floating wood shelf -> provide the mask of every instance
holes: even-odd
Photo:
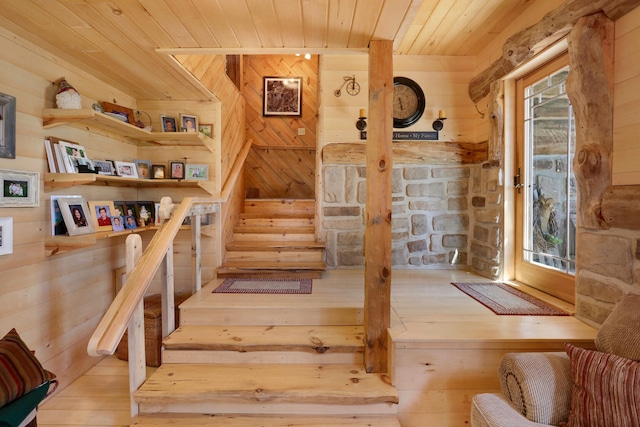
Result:
[[[196,188],[202,189],[211,195],[217,195],[214,183],[206,180],[188,180],[166,179],[151,179],[129,178],[117,176],[85,173],[46,173],[44,176],[44,189],[48,192],[80,185],[90,185],[122,187],[171,188],[179,188],[183,189]]]
[[[140,233],[146,231],[155,230],[159,227],[139,227],[139,228],[121,231],[116,231],[98,232],[89,234],[74,236],[61,235],[57,236],[47,236],[45,239],[45,255],[50,256],[57,255],[71,251],[84,248],[95,245],[98,241],[103,239],[124,236],[135,233]]]
[[[43,114],[43,128],[48,129],[64,125],[72,126],[97,133],[103,133],[120,137],[129,143],[137,145],[176,146],[205,146],[209,151],[214,152],[214,140],[199,132],[150,132],[138,127],[111,117],[92,109],[44,109]]]

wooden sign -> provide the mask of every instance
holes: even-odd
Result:
[[[417,131],[413,132],[407,131],[394,131],[392,137],[393,141],[437,141],[439,136],[437,131]],[[360,131],[360,140],[366,140],[367,135],[367,131]]]

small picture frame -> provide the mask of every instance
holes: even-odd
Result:
[[[213,124],[199,124],[198,127],[198,131],[206,136],[210,138],[213,136]]]
[[[0,158],[15,159],[16,153],[16,97],[7,94],[0,93],[0,117],[2,118],[0,121]]]
[[[152,178],[155,179],[165,179],[166,175],[166,169],[165,165],[152,165]]]
[[[133,162],[135,162],[138,178],[143,179],[151,179],[151,162],[148,160],[137,160],[137,159]]]
[[[114,231],[123,231],[125,230],[125,226],[124,219],[122,216],[113,216],[111,217],[112,229]]]
[[[137,202],[133,201],[124,202],[125,207],[123,216],[125,220],[125,228],[136,228],[139,226],[138,219],[138,209]],[[129,216],[133,218],[136,227],[127,227],[128,222],[127,218]]]
[[[121,177],[134,178],[138,178],[137,169],[135,163],[131,162],[115,161],[116,174]]]
[[[94,167],[97,173],[103,175],[114,175],[114,172],[113,165],[110,161],[102,160],[93,160]]]
[[[0,195],[0,207],[35,207],[39,206],[39,183],[40,185],[39,173],[35,172],[18,171],[14,170],[0,169],[0,187],[3,191]]]
[[[185,174],[186,172],[185,179],[202,180],[208,180],[208,165],[202,164],[187,164],[185,168]]]
[[[52,236],[63,235],[67,235],[67,230],[58,201],[59,198],[65,198],[70,199],[74,198],[79,199],[83,196],[77,195],[52,195],[50,201],[51,232]]]
[[[94,228],[98,231],[111,231],[113,226],[111,218],[115,215],[115,209],[113,201],[88,201],[89,209],[91,213],[91,218]]]
[[[302,77],[263,77],[263,116],[302,116]]]
[[[13,217],[2,217],[0,220],[0,255],[7,255],[13,253]]]
[[[68,198],[60,197],[58,202],[69,236],[93,233],[96,232],[91,221],[91,216],[87,201],[83,198]]]
[[[137,218],[139,226],[149,226],[155,224],[155,203],[151,201],[138,201],[137,204],[138,210],[138,214]]]
[[[61,152],[65,167],[67,173],[78,173],[80,164],[86,164],[91,161],[87,157],[86,149],[81,145],[74,143],[60,140],[57,144],[61,147]]]
[[[198,121],[196,116],[184,114],[180,114],[181,132],[198,132]]]
[[[184,179],[185,177],[185,166],[184,162],[172,162],[174,161],[170,162],[170,178],[173,179]]]
[[[177,121],[175,117],[173,117],[165,115],[160,115],[161,120],[162,132],[177,132]]]
[[[121,117],[122,121],[130,124],[135,125],[135,117],[134,112],[132,109],[117,105],[112,103],[106,102],[102,102],[101,105],[103,109],[103,112],[109,115],[116,115]]]
[[[162,221],[160,217],[160,212],[159,212],[161,204],[160,202],[156,202],[155,205],[155,220],[154,225],[156,226],[160,226],[162,225]]]

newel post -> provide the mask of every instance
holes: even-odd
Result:
[[[132,417],[139,413],[139,407],[132,394],[142,385],[146,378],[146,362],[145,347],[144,324],[144,302],[142,298],[138,303],[129,321],[128,328],[128,359],[129,375],[130,407]],[[137,262],[142,255],[142,240],[139,234],[130,234],[125,241],[125,269],[128,279]],[[130,286],[126,281],[124,286]]]

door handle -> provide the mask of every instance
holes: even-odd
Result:
[[[513,180],[513,184],[519,194],[521,193],[521,189],[523,185],[522,186],[521,179],[521,170],[522,169],[518,168],[517,173],[514,177]]]

